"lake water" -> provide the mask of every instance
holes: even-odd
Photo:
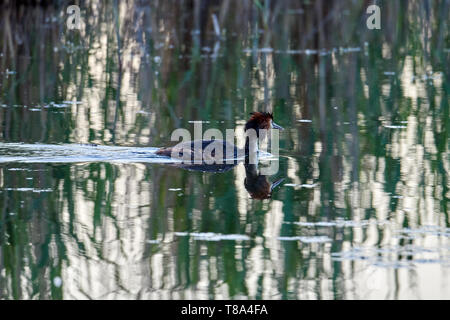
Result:
[[[450,41],[448,23],[449,1],[381,1],[381,30],[367,29],[364,1],[165,1],[107,2],[81,1],[81,29],[68,30],[66,7],[57,4],[40,6],[0,5],[0,251],[0,299],[450,299],[449,141]],[[279,159],[261,159],[261,168],[277,161],[279,170],[271,176],[262,176],[240,164],[222,173],[185,170],[154,154],[158,147],[173,145],[171,134],[176,128],[194,129],[194,121],[201,121],[203,129],[236,129],[239,144],[250,111],[273,111],[275,121],[281,125]]]

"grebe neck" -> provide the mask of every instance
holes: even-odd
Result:
[[[246,139],[245,148],[245,163],[248,164],[252,160],[257,163],[259,147],[258,146],[258,140],[257,138],[254,142],[250,143],[250,139],[247,135]]]

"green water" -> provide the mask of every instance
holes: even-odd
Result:
[[[45,6],[0,5],[0,255],[0,299],[364,299],[450,298],[449,141],[449,88],[450,73],[449,1],[381,1],[381,30],[368,30],[364,1],[177,1],[127,3],[84,1],[80,3],[82,18],[81,30],[68,30],[64,4]],[[16,143],[69,146],[90,143],[102,146],[159,147],[173,144],[169,138],[176,128],[194,129],[192,121],[203,120],[203,128],[242,129],[249,113],[256,110],[271,111],[281,127],[279,169],[273,176],[260,178],[268,183],[284,178],[267,200],[252,198],[243,164],[223,173],[188,171],[162,163],[143,161],[118,162],[105,159],[59,163],[49,147],[42,161],[25,161],[36,155]],[[212,14],[216,14],[221,36],[215,34]]]

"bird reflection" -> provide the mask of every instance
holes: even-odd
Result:
[[[244,181],[244,185],[246,189],[250,196],[254,199],[262,200],[271,198],[273,189],[279,185],[284,179],[284,178],[279,179],[272,183],[270,183],[265,175],[261,175],[258,170],[257,165],[251,164],[245,164],[246,177]]]
[[[244,164],[246,176],[244,180],[244,185],[251,198],[259,200],[270,199],[272,195],[272,192],[285,178],[278,179],[274,182],[269,182],[268,176],[260,174],[257,164],[250,164],[246,163]],[[230,170],[235,167],[238,163],[236,160],[233,164],[175,164],[171,165],[186,170],[217,173],[222,173]]]

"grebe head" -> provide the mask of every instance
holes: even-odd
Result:
[[[245,126],[245,132],[249,129],[254,129],[258,133],[260,129],[264,129],[266,130],[271,129],[275,129],[284,130],[281,126],[277,125],[273,120],[273,115],[272,113],[264,112],[254,112],[250,113],[251,117],[250,118],[247,122]]]

